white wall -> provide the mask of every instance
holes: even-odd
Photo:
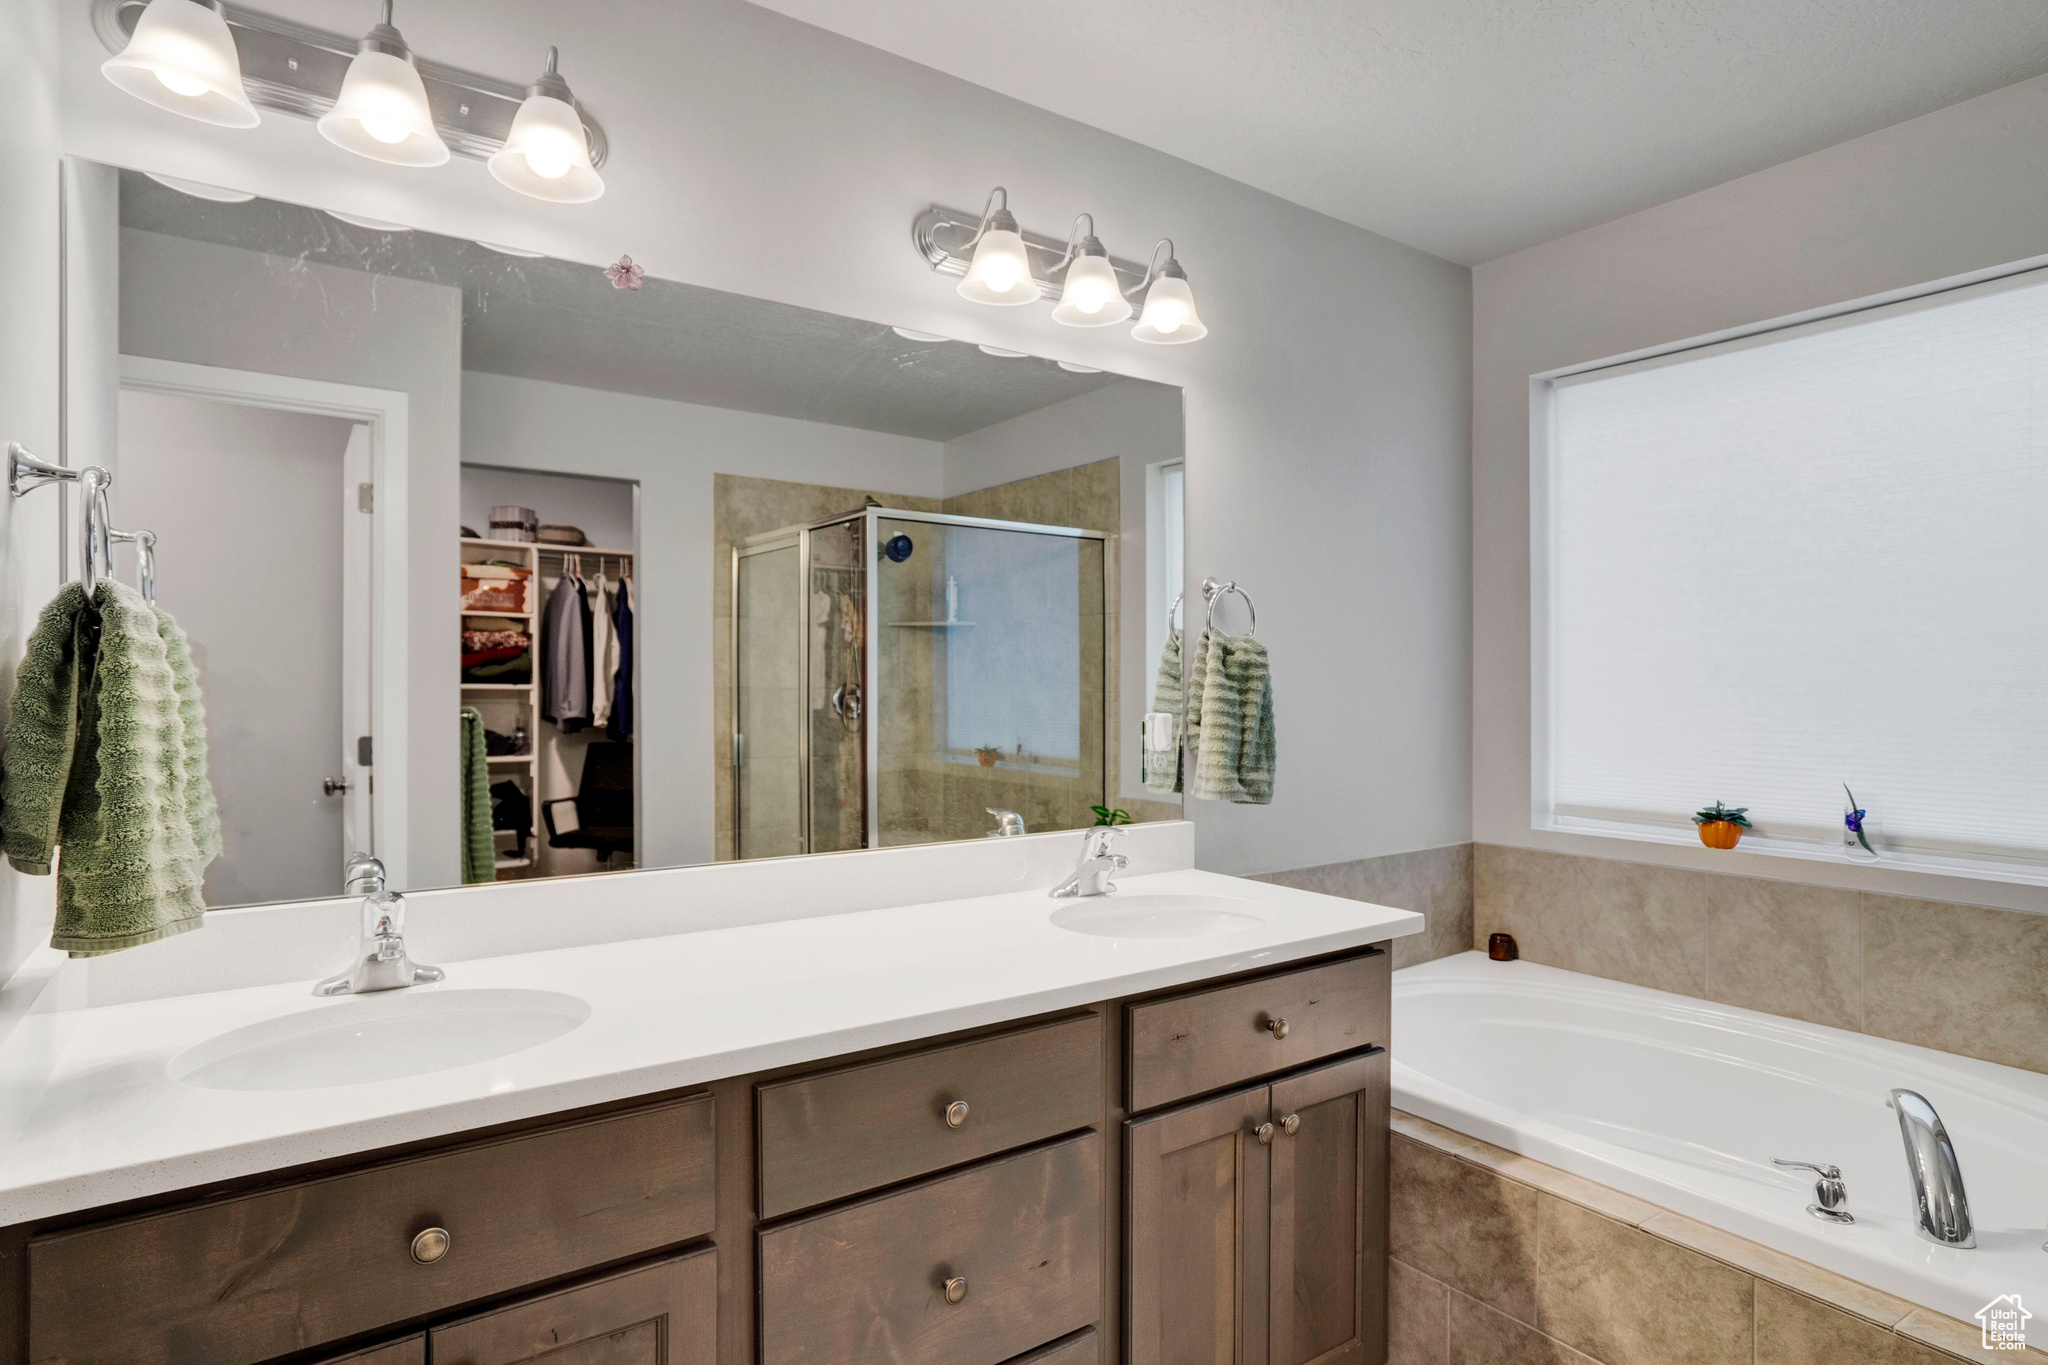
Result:
[[[119,396],[121,458],[115,486],[125,507],[145,514],[121,518],[122,525],[160,527],[157,553],[159,600],[187,632],[207,704],[209,767],[222,815],[223,852],[206,873],[206,903],[211,907],[334,895],[343,861],[343,797],[324,794],[322,778],[337,773],[343,742],[343,517],[357,514],[345,493],[343,459],[353,425],[344,419],[139,392]]]
[[[0,145],[0,335],[0,443],[18,441],[48,461],[60,460],[59,381],[59,150],[57,120],[58,12],[53,0],[10,0],[0,7]],[[0,696],[11,696],[15,669],[37,614],[58,585],[59,493],[48,488],[20,501],[0,495]],[[33,949],[46,942],[54,909],[54,879],[23,877],[0,863],[0,983],[6,980]]]
[[[590,206],[545,206],[507,192],[466,159],[430,172],[397,171],[341,153],[302,121],[272,114],[250,132],[213,130],[148,108],[105,83],[85,0],[64,6],[64,144],[78,154],[535,249],[598,265],[628,251],[656,275],[1108,368],[1186,388],[1191,576],[1236,577],[1258,596],[1277,675],[1280,751],[1277,803],[1268,809],[1194,805],[1204,865],[1234,871],[1289,867],[1456,842],[1469,830],[1470,272],[1145,148],[736,0],[622,7],[511,0],[488,7],[418,4],[402,22],[420,54],[523,81],[548,43],[568,41],[563,68],[611,137],[606,196]],[[1000,182],[1028,228],[1059,233],[1084,208],[1118,254],[1141,258],[1159,235],[1173,234],[1212,334],[1193,346],[1145,347],[1119,327],[1090,332],[1052,325],[1043,309],[976,309],[913,253],[906,228],[928,202],[975,207]],[[292,18],[350,34],[364,25],[360,0],[301,0]],[[681,662],[709,681],[708,657]]]
[[[408,393],[409,656],[414,662],[410,691],[408,888],[459,885],[459,670],[419,666],[417,660],[452,660],[459,629],[457,546],[460,453],[461,293],[456,288],[361,272],[124,228],[121,236],[121,353],[399,391]],[[179,532],[176,526],[159,525],[159,560],[168,565]],[[124,503],[117,483],[112,506],[117,523],[142,519],[143,510]]]
[[[1119,715],[1115,733],[1122,790],[1114,795],[1152,800],[1143,785],[1139,748],[1141,719],[1149,709],[1158,660],[1150,655],[1147,632],[1146,466],[1183,457],[1183,398],[1176,390],[1143,383],[1122,383],[1102,388],[945,442],[945,492],[948,497],[1110,458],[1119,459],[1120,583],[1114,587],[1121,605],[1119,653]]]
[[[2048,76],[2016,85],[1706,191],[1482,265],[1474,274],[1473,508],[1473,826],[1477,840],[1725,870],[1730,864],[1707,851],[1530,830],[1529,375],[2048,253]],[[1741,870],[1781,878],[2048,910],[2048,891],[1785,859],[1745,858]]]
[[[637,859],[644,868],[708,861],[714,857],[712,638],[713,478],[715,472],[839,486],[867,486],[934,498],[941,493],[940,443],[769,416],[475,372],[463,374],[462,430],[468,452],[502,466],[557,472],[572,464],[579,473],[638,482],[641,534],[635,566],[635,645],[639,672],[635,742],[643,775],[640,797],[643,841]]]

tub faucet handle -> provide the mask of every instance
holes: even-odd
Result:
[[[1808,1206],[1808,1212],[1817,1218],[1836,1223],[1845,1224],[1854,1222],[1853,1216],[1846,1211],[1847,1191],[1839,1167],[1832,1164],[1824,1164],[1778,1158],[1771,1158],[1773,1165],[1783,1168],[1809,1170],[1817,1176],[1815,1187],[1815,1203]]]

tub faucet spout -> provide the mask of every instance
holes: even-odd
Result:
[[[1915,1196],[1916,1232],[1923,1238],[1938,1245],[1967,1249],[1975,1247],[1973,1224],[1954,1147],[1937,1112],[1923,1096],[1908,1089],[1893,1089],[1888,1106],[1897,1114]]]

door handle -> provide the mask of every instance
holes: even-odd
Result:
[[[322,785],[323,793],[329,797],[348,792],[351,784],[344,778],[328,777],[323,779]]]

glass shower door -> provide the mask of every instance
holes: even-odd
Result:
[[[1018,811],[1033,832],[1090,826],[1106,792],[1106,628],[1103,542],[1101,537],[933,514],[926,518],[872,514],[875,524],[876,695],[870,699],[875,729],[874,821],[880,846],[975,838],[991,828],[990,806]]]
[[[808,563],[806,722],[808,726],[808,771],[803,782],[809,833],[807,852],[831,852],[866,847],[866,770],[865,759],[866,569],[862,554],[864,518],[857,517],[812,528],[807,534]]]

